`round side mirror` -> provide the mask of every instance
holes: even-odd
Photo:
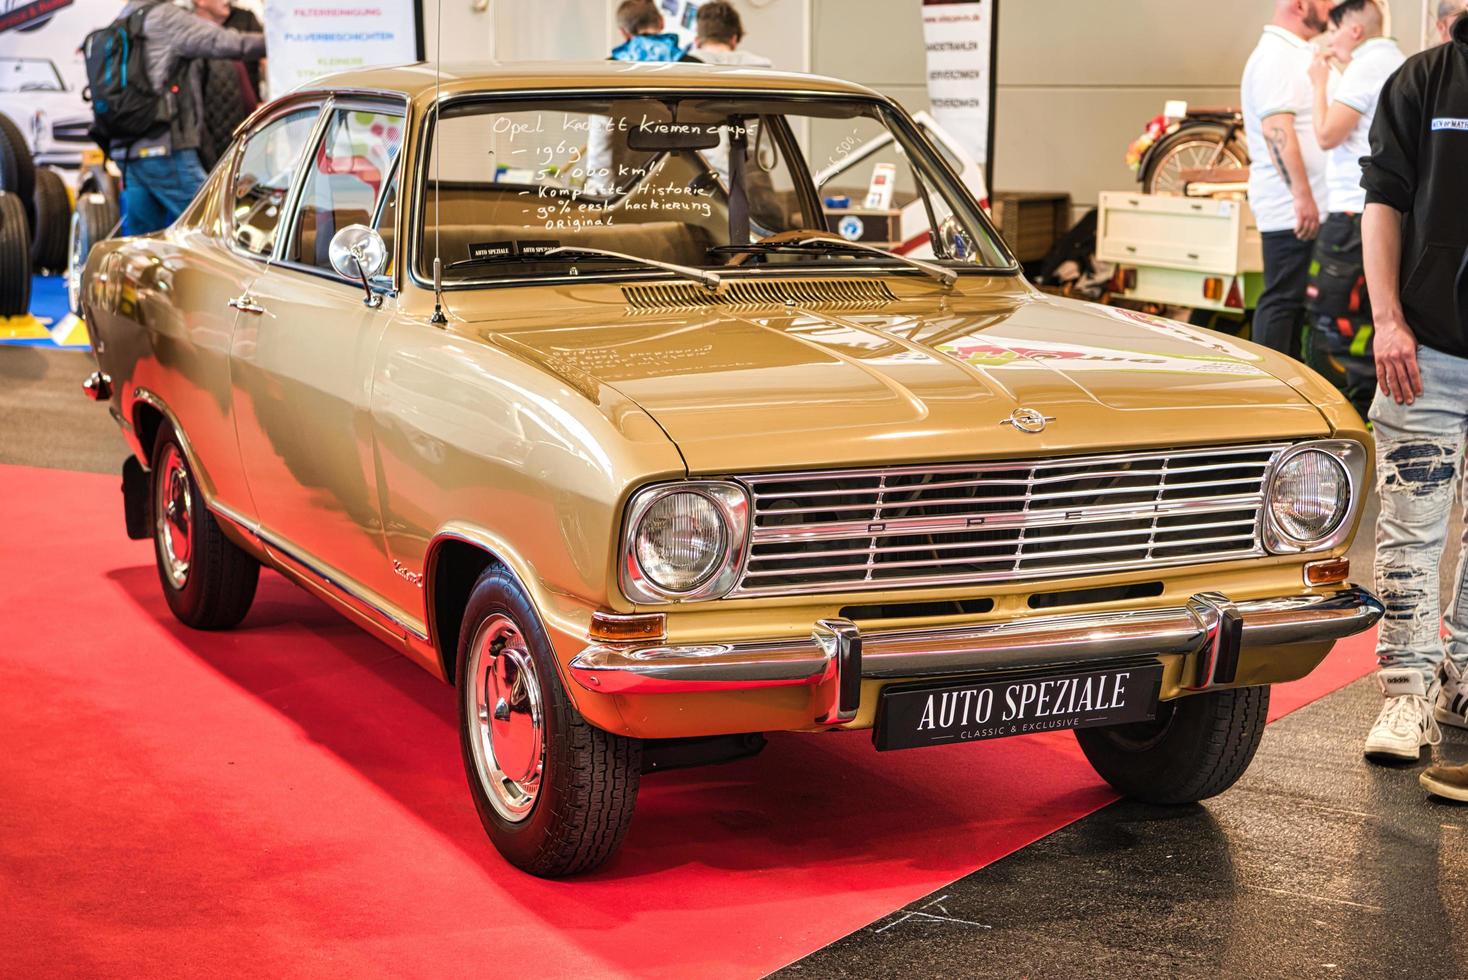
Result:
[[[369,279],[380,274],[384,270],[387,260],[387,251],[384,241],[376,231],[361,224],[353,224],[342,228],[333,235],[329,245],[329,259],[333,269],[341,275],[353,279]]]

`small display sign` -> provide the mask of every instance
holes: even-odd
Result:
[[[1163,667],[1159,661],[1151,660],[1080,672],[1029,672],[982,676],[962,683],[888,689],[881,695],[874,733],[874,743],[879,751],[982,740],[1049,731],[1122,724],[1150,720],[1156,716]]]

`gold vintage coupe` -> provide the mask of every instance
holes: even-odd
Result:
[[[1262,734],[1270,685],[1306,675],[1339,638],[1369,628],[1382,607],[1350,580],[1345,558],[1370,473],[1368,433],[1342,396],[1298,363],[1227,337],[1148,316],[1046,297],[1027,285],[942,149],[892,101],[854,84],[802,75],[696,66],[603,64],[389,69],[338,75],[256,111],[181,221],[161,234],[98,244],[72,282],[99,362],[87,391],[107,404],[135,451],[122,471],[128,532],[154,540],[162,588],[177,618],[201,630],[234,627],[247,615],[261,563],[278,569],[456,688],[469,790],[490,838],[510,862],[544,877],[586,871],[609,859],[628,828],[641,773],[751,754],[767,733],[870,729],[879,751],[1071,728],[1097,772],[1130,796],[1172,804],[1216,795],[1242,775]]]

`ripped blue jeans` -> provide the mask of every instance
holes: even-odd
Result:
[[[1459,561],[1445,617],[1448,634],[1445,651],[1442,635],[1443,617],[1440,604],[1439,568],[1458,493],[1468,429],[1468,360],[1423,347],[1417,350],[1423,393],[1412,405],[1400,405],[1378,389],[1370,410],[1375,436],[1380,513],[1376,530],[1375,587],[1385,607],[1377,645],[1378,664],[1385,668],[1418,667],[1430,679],[1445,652],[1459,667],[1468,666],[1468,586],[1463,558]]]

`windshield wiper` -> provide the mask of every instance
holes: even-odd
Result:
[[[940,281],[945,288],[953,286],[958,278],[958,273],[938,265],[892,252],[875,245],[843,239],[814,234],[808,237],[791,239],[779,242],[760,242],[743,245],[726,245],[713,247],[707,250],[716,254],[760,253],[779,251],[846,251],[873,254],[902,262],[927,274]]]
[[[606,258],[630,262],[671,272],[675,274],[701,283],[711,291],[717,291],[723,279],[718,274],[691,267],[598,248],[578,246],[561,246],[541,252],[542,257],[561,254],[571,254],[593,258]]]

